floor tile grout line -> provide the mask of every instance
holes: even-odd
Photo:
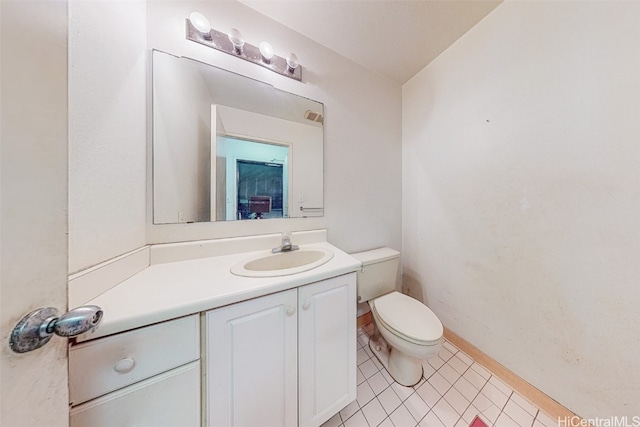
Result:
[[[536,410],[535,414],[532,414],[520,404],[516,401],[514,399],[514,404],[516,405],[528,414],[533,416],[535,421],[537,415],[540,411],[540,409],[526,400],[523,396],[519,395],[514,389],[511,396],[510,395],[510,400],[512,400],[513,395],[517,395],[518,397],[526,402]]]
[[[488,379],[487,379],[484,384],[479,390],[476,387],[474,384],[470,383],[473,388],[477,390],[478,390],[467,406],[461,416],[461,417],[465,415],[464,414],[469,408],[472,407],[480,413],[476,414],[478,416],[483,412],[477,409],[473,404],[474,400],[482,393],[482,389],[486,386],[489,381]],[[461,380],[460,379],[464,377],[464,373],[465,375],[469,370],[473,364],[472,362],[471,365],[467,365],[467,369],[459,376],[461,377],[456,382],[456,383]],[[462,394],[459,390],[457,391],[461,394]],[[455,387],[455,382],[453,386]],[[488,400],[491,401],[491,399]],[[496,404],[493,402],[492,402],[492,403]]]
[[[436,402],[430,409],[425,416],[418,421],[419,424],[423,418],[424,419],[429,412],[434,412],[434,414],[438,419],[440,421],[444,424],[445,424],[432,409],[440,402],[440,400],[444,399],[447,404],[453,408],[453,407],[450,402],[446,399],[445,395],[453,388],[460,394],[462,395],[465,400],[467,400],[467,398],[456,388],[455,388],[455,384],[459,381],[459,379],[463,377],[464,373],[469,369],[470,369],[470,365],[467,366],[467,367],[462,374],[461,374],[452,367],[452,368],[459,376],[457,380],[453,382],[449,388],[440,397]],[[435,370],[430,376],[431,377],[432,376],[437,372],[446,364],[448,364],[449,360],[451,360],[460,350],[455,351],[457,352],[452,353],[452,355],[440,368],[436,369]],[[459,416],[456,422],[457,424],[462,417],[464,413],[472,404],[473,400],[470,400],[462,414],[458,414]],[[448,379],[441,374],[447,383],[449,383]],[[476,394],[476,396],[480,393],[480,389]],[[425,382],[428,382],[428,379],[425,378]],[[457,412],[454,408],[454,410],[457,415]],[[443,361],[445,359],[439,358]],[[422,399],[422,398],[419,394],[418,396]],[[434,386],[430,384],[431,388],[432,387]],[[440,393],[437,389],[436,392],[437,390],[440,395]],[[426,404],[426,402],[422,401]],[[427,406],[429,406],[428,403]]]
[[[536,413],[533,417],[533,419],[531,423],[530,427],[534,427],[537,417],[537,415],[540,411],[539,408],[536,412]],[[517,402],[516,403],[517,405]]]
[[[385,418],[377,425],[379,425],[383,422],[390,417],[390,414],[387,414],[386,410],[382,404],[382,403],[378,398],[378,396],[375,396],[376,400],[378,400],[378,402],[382,408],[385,414]],[[390,388],[390,385],[389,386]]]
[[[354,412],[348,417],[347,418],[342,420],[343,425],[344,423],[358,412],[362,410],[362,409],[356,399],[354,402],[358,406],[358,410]],[[342,419],[342,414],[340,414],[340,418]]]
[[[442,424],[446,427],[448,427],[444,420],[442,420],[434,410],[434,409],[438,404],[441,400],[444,400],[450,407],[451,405],[444,396],[443,394],[436,402],[430,410],[429,412],[433,412],[434,414]],[[460,420],[461,416],[458,416],[456,423]],[[457,410],[456,412],[454,408],[454,411],[457,415]]]

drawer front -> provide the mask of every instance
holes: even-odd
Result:
[[[106,427],[125,426],[148,427],[200,427],[200,365],[198,361],[185,366],[178,368],[73,408],[70,412],[70,427]]]
[[[199,359],[199,314],[186,317],[72,346],[69,353],[69,384],[71,405],[76,405],[195,360]]]

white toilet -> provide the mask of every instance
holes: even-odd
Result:
[[[442,346],[443,334],[443,326],[435,314],[421,302],[395,290],[396,275],[399,263],[399,252],[389,248],[382,248],[353,254],[350,254],[363,264],[357,275],[357,294],[359,303],[368,302],[373,316],[375,332],[368,346],[397,382],[406,386],[412,386],[418,383],[422,376],[422,361],[438,354]]]

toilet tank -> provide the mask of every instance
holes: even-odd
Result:
[[[362,267],[357,273],[357,288],[358,302],[365,302],[396,290],[395,285],[400,253],[390,248],[380,248],[373,250],[351,254],[355,258],[362,263]]]

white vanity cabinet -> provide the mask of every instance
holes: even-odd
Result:
[[[312,427],[319,426],[341,410],[356,398],[356,349],[356,274],[352,273],[298,288],[299,309],[298,352],[299,426],[304,427]]]
[[[201,397],[200,388],[200,347],[199,316],[198,314],[74,345],[70,348],[69,359],[70,427],[106,427],[121,426],[156,427],[166,426],[199,427],[201,423],[200,408]]]
[[[314,427],[322,424],[356,397],[356,290],[355,272],[289,290],[216,309],[206,313],[205,373],[206,381],[205,405],[206,425],[212,427],[232,426],[237,427],[272,426],[286,426]]]
[[[297,425],[297,291],[294,289],[235,304],[208,312],[206,316],[206,370],[205,375],[207,383],[207,426],[272,426],[293,427]]]

